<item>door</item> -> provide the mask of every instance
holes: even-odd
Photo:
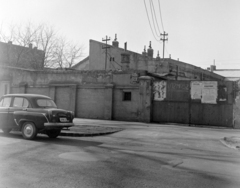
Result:
[[[11,103],[12,98],[10,97],[5,97],[1,99],[0,102],[0,128],[7,128],[9,127],[8,116],[9,110]]]
[[[14,113],[17,112],[27,111],[27,107],[28,108],[30,104],[28,100],[26,98],[22,97],[14,97],[12,104],[9,108],[8,113],[9,111],[8,116],[8,123],[9,127],[14,128],[18,128],[17,122],[15,121],[17,121],[15,116]],[[22,113],[22,115],[23,117],[25,113]]]

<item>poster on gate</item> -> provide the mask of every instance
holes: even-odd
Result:
[[[157,101],[163,101],[166,97],[166,81],[156,81],[155,83],[154,81],[153,88],[154,100]]]
[[[217,99],[218,91],[217,81],[203,81],[202,84],[202,99],[201,101],[202,103],[215,104],[217,103]]]
[[[201,99],[202,97],[202,83],[198,81],[192,81],[191,84],[191,99]]]

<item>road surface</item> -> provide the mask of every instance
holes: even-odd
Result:
[[[162,187],[166,188],[171,187],[192,187],[240,188],[240,151],[227,147],[222,143],[223,137],[240,136],[240,131],[231,129],[193,127],[174,125],[165,125],[123,122],[111,121],[83,120],[79,119],[77,123],[88,124],[95,124],[99,126],[119,127],[125,129],[115,134],[93,137],[60,137],[56,139],[50,139],[46,136],[38,136],[35,141],[24,140],[20,133],[13,133],[7,136],[0,132],[0,188],[109,188],[119,188],[128,187],[132,188],[151,187],[157,188]]]

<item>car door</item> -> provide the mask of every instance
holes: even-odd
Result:
[[[24,116],[26,116],[27,110],[27,109],[29,106],[30,105],[28,100],[26,98],[22,97],[14,97],[12,104],[9,108],[9,117],[8,115],[9,126],[11,126],[11,128],[15,128],[17,127],[18,129],[18,123],[16,117],[15,118],[16,114],[20,115],[24,120]]]
[[[0,128],[7,128],[9,127],[8,116],[10,105],[11,105],[12,97],[3,97],[2,99],[1,97],[0,104]]]

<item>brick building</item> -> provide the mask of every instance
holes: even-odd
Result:
[[[144,49],[141,54],[127,50],[127,46],[126,42],[123,49],[119,46],[119,42],[115,39],[112,43],[112,45],[107,45],[108,49],[107,54],[107,61],[105,61],[105,49],[102,48],[107,44],[93,40],[90,40],[89,45],[89,56],[85,59],[74,66],[75,69],[80,70],[121,70],[125,69],[146,71],[152,74],[166,77],[167,79],[176,80],[220,80],[224,78],[219,75],[196,66],[183,62],[169,58],[161,59],[158,54],[155,58],[154,55],[154,51],[150,42],[148,49]],[[127,63],[122,63],[122,56],[128,57]]]

